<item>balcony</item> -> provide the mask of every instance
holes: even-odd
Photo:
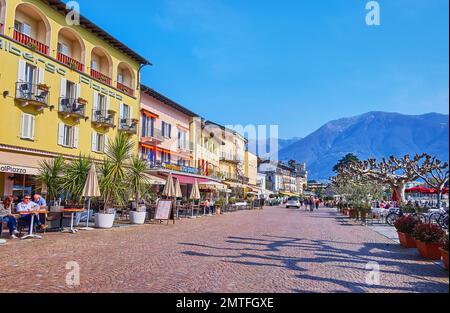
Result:
[[[82,72],[83,70],[84,72],[84,64],[74,59],[59,52],[57,54],[57,60],[62,63],[68,66],[73,69],[75,69]]]
[[[44,54],[47,55],[49,54],[49,47],[46,45],[16,30],[14,30],[14,40],[15,40],[27,46],[32,50],[34,50]]]
[[[159,129],[154,128],[152,132],[147,136],[142,136],[141,139],[141,143],[147,144],[150,145],[156,145],[160,144],[164,141],[164,137],[162,135],[162,131]]]
[[[99,110],[95,110],[94,108],[92,116],[92,123],[97,126],[100,127],[115,127],[114,122],[114,118],[115,114],[113,111]]]
[[[225,162],[236,164],[240,162],[240,161],[237,157],[230,154],[224,153],[223,152],[220,156],[220,161]]]
[[[92,77],[102,82],[103,83],[111,86],[112,79],[106,75],[99,72],[93,69],[91,69],[90,73],[91,77]]]
[[[117,82],[117,89],[118,89],[127,94],[133,97],[134,97],[134,90],[131,88],[121,83]]]
[[[194,146],[192,142],[187,142],[183,145],[185,146],[178,146],[177,151],[178,152],[184,155],[191,155],[193,150]]]
[[[75,99],[64,97],[63,97],[59,99],[59,113],[65,118],[73,117],[77,119],[86,118],[86,104],[84,103],[80,103],[79,98]]]
[[[119,127],[119,131],[121,131],[130,134],[137,134],[137,130],[138,120],[134,119],[120,119]]]
[[[49,102],[49,87],[43,84],[32,84],[28,83],[18,82],[16,85],[16,94],[15,99],[20,102],[23,107],[31,105],[35,107],[40,111],[47,107]]]

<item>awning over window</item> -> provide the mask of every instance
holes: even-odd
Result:
[[[191,176],[181,175],[173,174],[173,178],[177,178],[179,180],[180,184],[189,184],[193,185],[195,181],[196,178],[199,184],[204,183],[206,183],[211,182],[207,179],[203,178],[199,178]]]

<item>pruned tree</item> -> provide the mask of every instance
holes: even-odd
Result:
[[[351,176],[354,175],[358,176],[361,175],[383,184],[389,185],[394,190],[395,190],[400,197],[401,201],[405,201],[405,187],[407,183],[418,179],[420,176],[416,169],[421,167],[422,161],[425,160],[428,155],[424,153],[420,155],[416,154],[412,159],[409,154],[399,158],[392,156],[387,159],[383,158],[381,162],[377,162],[376,159],[370,159],[360,162],[350,162],[347,166],[342,168],[342,171]]]
[[[417,164],[412,170],[431,187],[435,189],[438,195],[437,205],[440,209],[441,199],[442,195],[445,187],[449,180],[449,166],[448,162],[443,162],[437,158],[433,156],[426,155],[425,160],[421,164]]]

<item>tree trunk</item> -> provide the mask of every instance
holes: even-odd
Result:
[[[442,190],[438,190],[437,199],[437,208],[440,209],[441,205]]]
[[[398,183],[395,185],[391,186],[392,188],[396,190],[399,197],[400,197],[400,201],[401,203],[406,201],[405,192],[406,187],[404,183]]]

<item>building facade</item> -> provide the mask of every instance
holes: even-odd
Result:
[[[59,1],[52,1],[52,5],[42,0],[0,0],[0,61],[0,105],[0,194],[4,195],[31,192],[37,189],[34,178],[38,171],[39,164],[42,160],[61,155],[69,159],[83,154],[98,160],[102,160],[106,145],[120,132],[127,133],[134,144],[135,153],[138,153],[138,125],[140,101],[139,86],[139,71],[141,66],[151,63],[82,16],[80,25],[66,25],[66,5]]]

